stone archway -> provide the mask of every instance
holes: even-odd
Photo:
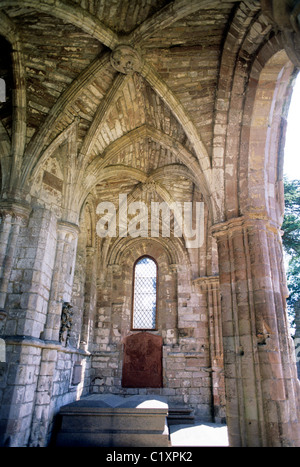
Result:
[[[289,96],[293,67],[278,42],[269,41],[253,65],[245,102],[239,101],[242,109],[240,141],[237,146],[236,167],[239,171],[236,198],[228,193],[229,206],[234,199],[241,215],[237,217],[228,212],[228,220],[213,227],[212,232],[218,244],[220,285],[222,300],[222,310],[225,374],[227,418],[231,446],[280,446],[297,444],[299,439],[299,386],[295,370],[292,344],[288,329],[285,300],[287,295],[280,234],[283,211],[282,174],[280,170],[280,160],[284,135],[284,107]],[[279,414],[276,422],[273,415],[275,411]],[[289,431],[292,425],[294,435]]]

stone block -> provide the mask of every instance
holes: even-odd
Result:
[[[158,388],[162,387],[162,337],[143,332],[142,332],[135,335],[131,335],[126,338],[124,342],[124,359],[123,364],[122,387],[131,387],[138,388],[147,387]]]
[[[150,446],[165,447],[169,446],[169,433],[166,418],[168,414],[168,406],[165,399],[161,397],[139,395],[127,397],[106,394],[104,395],[92,395],[60,408],[60,416],[62,420],[61,427],[56,440],[56,446],[61,447],[73,446],[92,447],[107,446],[105,447],[117,446],[152,447]]]
[[[73,368],[72,379],[72,385],[77,385],[81,382],[82,376],[82,366],[81,364],[77,364],[75,363]]]

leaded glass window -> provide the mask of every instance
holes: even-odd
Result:
[[[134,274],[134,285],[133,308],[133,329],[156,329],[156,315],[157,281],[157,266],[154,260],[149,257],[143,257],[135,263]]]

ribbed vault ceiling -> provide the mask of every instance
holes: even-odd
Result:
[[[0,0],[2,31],[16,31],[15,43],[19,45],[21,66],[25,76],[22,91],[26,106],[26,127],[24,141],[22,184],[32,183],[49,157],[55,155],[55,149],[71,138],[74,161],[72,179],[76,181],[78,191],[83,190],[77,197],[78,204],[97,186],[97,194],[114,193],[123,190],[130,192],[141,180],[135,177],[135,170],[142,172],[146,181],[156,170],[168,167],[166,174],[160,176],[159,184],[173,191],[174,198],[190,200],[195,179],[199,190],[206,194],[211,161],[215,105],[222,46],[229,22],[236,6],[236,1],[179,0],[175,1],[151,0],[59,0],[54,3],[48,0]],[[112,63],[111,54],[117,47],[124,44],[133,48],[140,62],[133,72],[127,74],[118,71]],[[9,134],[12,121],[6,116],[3,121]],[[122,174],[121,166],[133,170]],[[185,173],[177,174],[180,166],[185,167]],[[107,177],[103,171],[108,165]],[[112,175],[114,165],[117,173]]]

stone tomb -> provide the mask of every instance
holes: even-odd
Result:
[[[134,396],[126,397],[114,395],[91,395],[60,408],[61,426],[56,438],[56,447],[70,447],[74,446],[83,447],[169,447],[169,432],[167,423],[168,407],[165,398],[158,396]]]

